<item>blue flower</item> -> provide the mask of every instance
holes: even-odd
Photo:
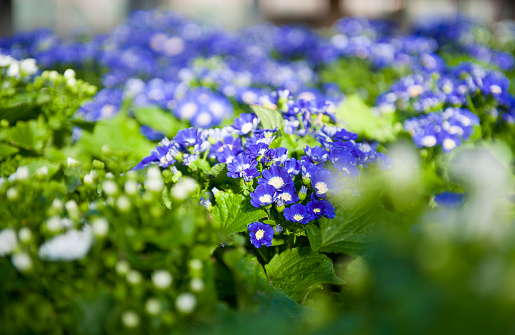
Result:
[[[312,148],[308,147],[307,145],[304,149],[304,150],[306,154],[315,164],[318,163],[322,163],[328,160],[329,156],[329,154],[327,150],[321,147],[316,146]]]
[[[285,169],[279,166],[273,166],[266,170],[263,170],[262,174],[263,178],[258,179],[258,185],[272,185],[275,189],[280,190],[294,183],[293,182],[292,178]]]
[[[337,181],[330,170],[321,168],[323,169],[318,169],[315,173],[311,178],[311,183],[318,197],[325,197],[327,193],[337,187]]]
[[[177,162],[175,157],[179,154],[179,146],[174,140],[170,141],[165,137],[153,151],[151,151],[151,154],[145,158],[132,169],[135,170],[141,169],[152,163],[158,163],[158,165],[165,168]]]
[[[289,158],[291,159],[287,159],[283,164],[283,166],[286,170],[292,177],[300,174],[300,170],[301,170],[299,162],[294,158]]]
[[[439,194],[435,195],[434,199],[436,203],[440,206],[444,207],[455,208],[460,207],[465,201],[465,196],[464,194],[456,193],[446,191]]]
[[[307,207],[308,211],[317,219],[323,216],[328,217],[326,218],[333,219],[335,216],[335,208],[332,204],[332,203],[327,200],[316,200],[315,196],[312,193],[311,197],[311,201],[307,203],[306,207]]]
[[[288,205],[299,201],[299,197],[293,185],[288,185],[288,186],[284,188],[279,192],[276,195],[276,200],[278,201],[282,201],[284,205]]]
[[[294,204],[288,208],[284,209],[284,216],[286,220],[303,224],[307,224],[308,223],[315,218],[313,216],[308,210],[307,207],[301,204]]]
[[[175,141],[182,147],[187,150],[189,147],[193,147],[198,145],[202,145],[203,141],[202,136],[202,132],[200,129],[192,128],[186,128],[188,129],[183,129],[179,130],[174,138]]]
[[[357,176],[359,173],[356,164],[357,160],[355,156],[345,148],[341,147],[333,147],[330,152],[331,160],[336,168],[341,172],[342,172],[344,176],[353,177]]]
[[[252,144],[246,145],[245,154],[252,158],[253,159],[255,159],[266,154],[269,149],[269,145],[265,143],[255,143],[257,144]],[[246,144],[249,143],[248,141]]]
[[[271,149],[265,152],[265,155],[262,160],[262,163],[266,164],[271,163],[274,165],[281,165],[288,157],[288,151],[286,148],[280,147],[279,148]]]
[[[257,170],[257,161],[251,159],[242,153],[241,153],[234,157],[231,162],[227,164],[227,176],[234,178],[243,178],[247,182],[251,181],[254,178],[259,176],[259,172]]]
[[[263,244],[267,247],[271,246],[274,233],[274,229],[269,225],[264,223],[258,222],[254,222],[248,226],[249,234],[251,243],[255,246],[253,247],[260,248]]]
[[[267,185],[258,185],[254,192],[250,193],[251,200],[251,204],[255,207],[262,207],[270,205],[276,200],[276,190],[273,186]]]
[[[146,125],[140,127],[140,133],[145,136],[148,140],[153,141],[161,140],[164,136],[165,135],[160,132],[155,130],[148,126],[144,126]]]
[[[251,132],[256,130],[259,119],[255,116],[251,114],[243,113],[242,113],[238,119],[237,117],[232,125],[238,135],[246,135]]]

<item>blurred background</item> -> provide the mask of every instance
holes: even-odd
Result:
[[[417,18],[425,14],[438,15],[454,15],[461,13],[485,22],[491,22],[515,18],[515,1],[509,0],[331,0],[169,0],[0,0],[0,36],[10,35],[16,32],[42,27],[48,27],[62,35],[66,35],[78,28],[84,28],[93,33],[104,33],[109,31],[120,23],[132,10],[159,7],[171,9],[180,12],[193,19],[212,24],[221,25],[229,29],[237,29],[243,26],[269,21],[279,24],[286,23],[296,23],[307,24],[314,27],[329,26],[338,18],[344,16],[363,16],[371,18],[385,18],[396,22],[401,26],[405,26]]]

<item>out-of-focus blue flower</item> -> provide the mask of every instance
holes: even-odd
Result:
[[[123,91],[119,89],[103,89],[96,94],[94,100],[86,103],[79,109],[77,113],[79,117],[87,121],[93,122],[97,121],[101,119],[108,119],[116,116],[119,111],[123,98]]]
[[[141,126],[140,129],[140,133],[145,136],[148,140],[155,141],[163,139],[164,136],[165,135],[160,132],[155,130],[148,126]]]
[[[174,115],[180,119],[189,121],[194,127],[207,128],[220,124],[223,120],[233,115],[233,106],[227,98],[204,88],[197,88],[187,92],[183,97],[179,99],[173,111]]]
[[[337,181],[330,170],[322,168],[319,168],[311,178],[311,183],[314,190],[317,196],[322,198],[326,196],[330,191],[334,190],[337,186]]]
[[[242,113],[239,117],[235,119],[233,124],[232,125],[232,126],[236,131],[238,135],[246,135],[256,130],[259,120],[256,116],[252,115],[253,114]]]
[[[444,207],[455,208],[460,207],[465,201],[465,195],[463,194],[445,191],[436,195],[435,195],[434,199],[436,203],[440,206]]]

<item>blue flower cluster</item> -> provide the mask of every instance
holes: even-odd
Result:
[[[478,116],[466,109],[448,107],[442,112],[429,113],[422,116],[409,119],[404,124],[405,130],[411,134],[415,143],[419,147],[430,147],[441,146],[445,152],[449,152],[461,145],[463,141],[468,139],[474,131],[474,126],[480,125]]]
[[[254,114],[244,113],[234,120],[232,125],[216,129],[203,129],[192,128],[180,130],[172,140],[164,139],[149,156],[143,159],[134,169],[140,169],[150,164],[155,163],[164,168],[180,163],[187,166],[200,159],[207,161],[211,166],[226,163],[227,177],[241,180],[249,189],[249,201],[252,206],[268,210],[275,209],[284,222],[283,226],[292,228],[296,224],[304,225],[322,217],[335,218],[335,208],[330,201],[332,193],[344,187],[349,180],[359,175],[361,169],[375,163],[384,166],[388,165],[390,158],[377,151],[376,143],[356,142],[358,136],[342,128],[330,125],[332,116],[326,107],[328,102],[315,100],[293,100],[288,90],[281,90],[262,97],[260,101],[275,102],[274,106],[281,111],[285,122],[295,117],[303,127],[291,132],[291,140],[304,138],[312,145],[306,145],[302,151],[292,151],[280,145],[286,132],[282,133],[279,129],[265,129],[260,126],[260,119]],[[256,223],[249,227],[252,243],[257,247],[264,245],[269,246],[274,229],[263,223]],[[327,119],[320,118],[327,115]]]

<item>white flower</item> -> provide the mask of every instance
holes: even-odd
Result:
[[[16,61],[11,63],[7,71],[7,76],[10,77],[16,77],[19,75],[20,71],[20,66],[18,62]]]
[[[24,166],[19,166],[16,172],[16,180],[23,180],[28,179],[29,175],[29,171],[28,167]]]
[[[138,314],[136,312],[132,311],[126,311],[121,315],[122,323],[128,328],[134,328],[138,326],[140,322],[140,318]]]
[[[17,247],[18,243],[15,230],[10,228],[8,228],[0,231],[0,256],[5,256],[12,253],[16,247]]]
[[[110,180],[108,180],[103,183],[103,189],[104,193],[108,195],[112,195],[116,194],[118,190],[118,186],[117,185],[114,181]]]
[[[187,177],[186,177],[182,179],[172,188],[172,195],[175,199],[180,200],[184,200],[193,192],[197,189],[198,185],[194,179]]]
[[[25,272],[31,269],[32,267],[32,260],[30,256],[25,252],[21,252],[16,254],[11,257],[11,261],[14,266],[17,270],[21,272]]]
[[[74,166],[78,166],[79,164],[76,160],[70,157],[68,157],[67,160],[67,164],[69,167]]]
[[[92,226],[93,230],[93,234],[98,237],[104,237],[107,235],[109,228],[109,223],[106,218],[101,217],[103,218],[98,218],[93,221]]]
[[[9,200],[14,200],[18,198],[18,189],[15,187],[11,187],[6,191],[6,195]]]
[[[36,65],[36,60],[31,58],[27,58],[29,59],[22,60],[20,63],[20,66],[23,73],[27,75],[31,75],[35,74],[38,70],[38,69]]]
[[[66,202],[65,207],[68,212],[74,212],[78,211],[78,207],[77,203],[73,200],[68,200],[70,201]]]
[[[137,182],[133,180],[127,180],[125,183],[124,188],[125,192],[130,195],[132,195],[136,194],[138,186]]]
[[[164,185],[159,168],[155,167],[150,167],[147,173],[147,179],[145,185],[148,190],[157,192],[161,191]]]
[[[187,293],[183,293],[179,294],[175,302],[176,308],[181,312],[187,314],[191,313],[195,308],[196,306],[196,297],[192,293],[186,292]]]
[[[168,271],[164,270],[157,270],[159,271],[155,271],[152,275],[152,280],[155,286],[160,289],[164,289],[168,288],[171,285],[172,281],[172,277],[171,275]]]
[[[65,69],[64,76],[66,79],[70,79],[75,78],[76,74],[74,70],[72,69],[67,69],[66,71]]]
[[[93,236],[91,226],[85,225],[82,231],[74,230],[76,229],[70,230],[63,234],[54,237],[42,244],[38,252],[39,257],[44,260],[57,261],[70,261],[83,258],[88,252],[90,250]]]
[[[204,282],[199,278],[195,278],[190,281],[190,287],[192,291],[199,292],[203,290],[204,288]]]
[[[131,202],[129,198],[127,196],[123,195],[119,197],[116,202],[116,205],[120,211],[124,212],[128,211],[131,207]]]
[[[0,67],[6,67],[10,65],[11,63],[16,61],[15,59],[10,56],[6,55],[4,55],[0,54]]]
[[[145,304],[145,309],[149,315],[157,315],[161,310],[161,305],[159,301],[155,298],[149,298]]]

